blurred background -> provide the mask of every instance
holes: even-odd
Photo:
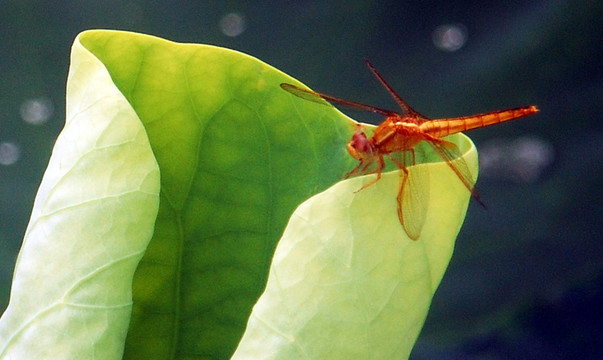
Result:
[[[524,105],[538,104],[542,112],[534,116],[469,133],[480,151],[481,172],[477,187],[488,210],[472,202],[447,274],[437,292],[426,325],[413,352],[412,359],[602,359],[603,247],[602,215],[603,103],[603,2],[583,0],[429,1],[130,1],[106,0],[54,1],[0,0],[0,249],[0,311],[7,306],[12,272],[36,192],[55,140],[65,121],[64,91],[71,43],[80,31],[97,28],[131,30],[178,41],[218,45],[248,53],[301,80],[316,90],[348,99],[396,110],[395,104],[367,70],[362,60],[366,57],[416,110],[431,118],[460,116]],[[350,113],[359,120],[376,123],[383,119]]]

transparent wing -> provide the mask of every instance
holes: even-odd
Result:
[[[455,173],[467,189],[471,192],[472,196],[481,206],[485,207],[485,204],[481,200],[474,188],[475,181],[471,175],[468,166],[461,156],[460,150],[458,148],[454,143],[440,139],[435,138],[426,140]]]
[[[396,115],[396,113],[392,111],[383,109],[360,103],[342,99],[329,95],[298,87],[294,85],[285,83],[281,83],[280,85],[282,89],[302,99],[325,105],[329,105],[329,103],[340,105],[355,110],[366,111],[375,113],[386,116]]]
[[[400,152],[398,156],[391,158],[400,168],[400,186],[397,198],[398,214],[399,219],[406,233],[413,241],[419,238],[426,219],[428,199],[429,195],[429,175],[428,168],[422,165],[409,167],[414,164],[414,151],[410,151]]]

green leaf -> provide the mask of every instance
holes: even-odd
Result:
[[[287,261],[294,267],[310,260],[294,251],[277,253],[267,286],[267,278],[276,245],[297,205],[336,183],[356,164],[344,148],[355,129],[355,123],[335,109],[299,99],[279,88],[280,83],[300,83],[249,55],[211,46],[175,43],[145,35],[112,31],[90,31],[80,34],[74,43],[67,89],[67,124],[57,143],[38,195],[16,269],[9,307],[0,321],[0,354],[5,358],[120,358],[124,346],[126,359],[227,358],[233,353],[245,329],[251,310],[266,287],[237,356],[244,356],[263,336],[253,321],[268,318],[258,310],[273,303],[274,277]],[[421,238],[416,243],[406,239],[396,215],[397,172],[386,175],[378,184],[355,194],[365,177],[344,181],[299,208],[313,210],[311,215],[294,215],[279,248],[317,246],[315,254],[324,253],[324,266],[312,263],[331,281],[343,273],[333,265],[341,263],[353,273],[345,279],[362,280],[363,268],[356,267],[359,258],[364,265],[386,262],[377,250],[386,250],[401,268],[386,271],[389,280],[372,284],[382,296],[394,281],[416,283],[416,288],[395,287],[407,302],[391,304],[382,299],[368,305],[385,309],[403,307],[407,318],[396,332],[404,341],[393,347],[383,342],[354,343],[345,353],[361,347],[361,352],[408,354],[420,328],[433,292],[443,274],[470,195],[444,163],[429,163],[429,209]],[[325,298],[329,316],[312,325],[335,324],[333,329],[305,328],[305,337],[286,327],[274,327],[300,341],[298,347],[310,354],[322,354],[325,344],[314,337],[325,331],[339,334],[337,319],[353,318],[362,307],[333,299],[350,299],[344,289],[337,289]],[[454,136],[470,166],[476,167],[475,149],[466,137]],[[308,295],[298,291],[285,296],[302,305]],[[311,276],[302,276],[304,289],[322,281]],[[424,161],[432,161],[435,155],[426,150]],[[270,316],[288,316],[292,308]],[[359,257],[360,245],[371,246]],[[294,313],[307,314],[307,309],[296,308]],[[338,344],[337,349],[348,348],[345,341]]]
[[[280,88],[279,83],[296,81],[256,59],[234,51],[210,46],[179,44],[143,35],[104,31],[84,33],[79,39],[106,66],[115,83],[135,109],[146,129],[161,171],[161,202],[154,236],[134,278],[134,306],[125,353],[126,358],[171,358],[180,354],[204,354],[209,357],[228,358],[240,339],[252,307],[263,290],[274,248],[293,210],[304,200],[340,179],[353,162],[344,148],[354,127],[352,122],[334,109],[300,101]]]
[[[430,196],[425,225],[418,241],[410,240],[399,223],[395,195],[399,180],[398,171],[386,173],[376,185],[355,193],[371,177],[361,177],[339,183],[305,202],[295,211],[275,252],[266,289],[252,312],[245,334],[233,359],[352,359],[380,359],[407,358],[422,327],[434,293],[452,256],[455,238],[462,224],[469,199],[469,193],[445,162],[418,165],[410,169],[412,176],[428,167],[429,179],[417,179],[429,181]],[[467,138],[458,138],[468,151],[463,155],[475,174],[477,161],[475,149]]]
[[[35,201],[31,218],[16,265],[9,306],[0,320],[0,359],[115,359],[121,357],[132,305],[131,294],[132,275],[151,238],[159,204],[159,171],[144,129],[135,112],[112,82],[105,68],[84,49],[76,44],[73,49],[67,92],[67,118],[65,127],[58,139]]]

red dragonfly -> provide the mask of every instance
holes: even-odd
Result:
[[[409,176],[408,166],[415,165],[415,147],[424,140],[445,161],[478,203],[484,206],[473,186],[474,182],[466,163],[461,157],[461,153],[455,144],[441,138],[460,132],[496,124],[534,114],[539,111],[536,106],[527,106],[462,117],[431,120],[417,112],[400,97],[369,62],[365,60],[367,66],[400,106],[402,113],[387,110],[343,99],[284,83],[280,85],[283,89],[300,98],[322,104],[328,104],[323,100],[358,110],[373,112],[386,117],[384,121],[376,128],[372,136],[368,138],[361,124],[357,124],[358,128],[347,145],[347,149],[352,156],[359,161],[358,165],[344,176],[347,178],[359,174],[376,174],[376,178],[358,190],[358,192],[376,183],[381,177],[381,173],[385,166],[384,156],[388,158],[400,169],[400,183],[397,198],[397,209],[399,220],[408,236],[414,240],[419,239],[426,215],[428,195],[425,184],[418,181],[422,176]]]

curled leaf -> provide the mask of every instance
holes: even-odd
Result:
[[[372,179],[371,175],[341,182],[301,204],[295,211],[275,252],[266,289],[253,310],[246,331],[233,359],[343,359],[358,358],[387,359],[408,357],[425,319],[431,300],[452,255],[455,239],[463,221],[470,194],[445,162],[416,165],[429,173],[429,197],[425,222],[420,238],[416,241],[410,240],[398,220],[396,199],[399,177],[398,171],[386,173],[377,184],[357,193],[353,192]],[[458,136],[465,149],[464,158],[476,173],[476,150],[465,136]],[[410,167],[411,177],[416,167]]]

